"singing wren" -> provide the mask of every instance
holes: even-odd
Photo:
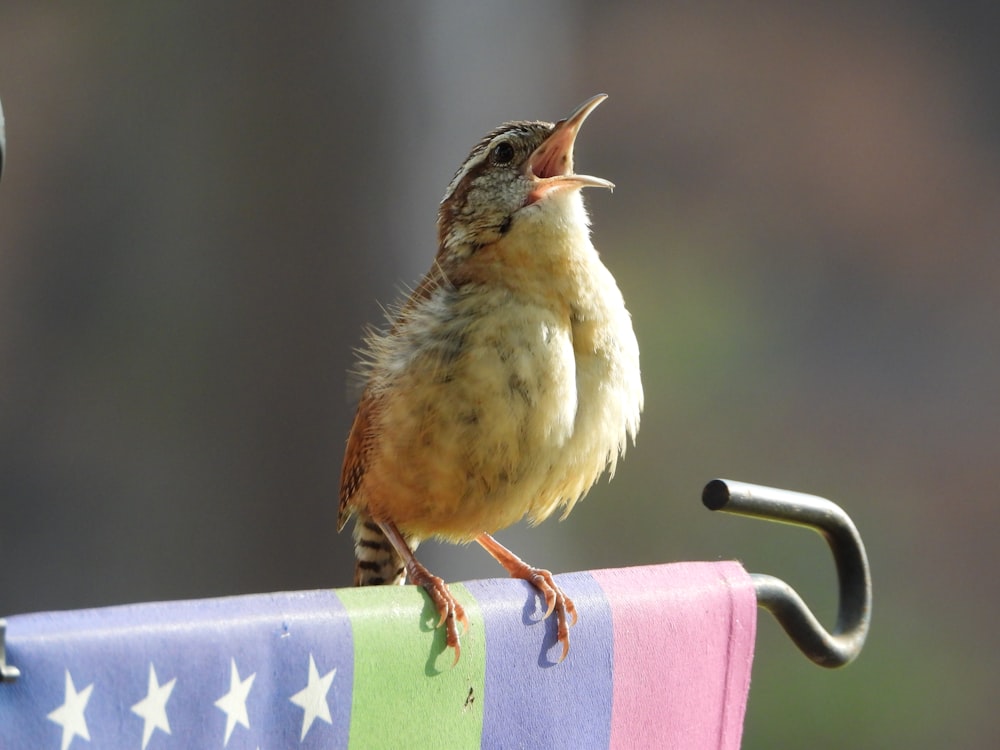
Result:
[[[546,570],[530,567],[491,536],[526,516],[535,525],[560,508],[564,517],[604,472],[613,475],[617,461],[637,432],[643,403],[638,344],[620,290],[592,243],[581,187],[614,188],[610,181],[573,172],[573,148],[582,122],[607,96],[598,94],[558,123],[511,121],[490,132],[474,148],[455,174],[438,209],[438,250],[431,269],[391,316],[386,331],[369,335],[361,360],[366,383],[348,439],[341,478],[338,530],[355,514],[355,585],[414,583],[425,588],[437,609],[456,662],[460,653],[459,626],[469,627],[465,614],[443,580],[431,574],[413,555],[420,541],[432,537],[459,543],[477,541],[512,575],[533,583],[557,617],[557,636],[565,659],[569,646],[568,625],[576,622],[576,610]]]

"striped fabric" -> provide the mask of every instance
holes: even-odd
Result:
[[[429,601],[415,587],[383,587],[249,596],[8,617],[8,661],[23,672],[18,682],[0,684],[0,748],[167,750],[171,748],[656,748],[739,748],[748,689],[756,623],[756,603],[750,578],[737,563],[690,563],[567,574],[556,578],[580,611],[567,659],[560,664],[552,619],[541,622],[540,598],[522,581],[484,580],[452,586],[471,620],[455,667]]]

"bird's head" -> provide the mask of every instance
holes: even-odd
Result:
[[[613,188],[613,184],[605,179],[573,173],[573,149],[579,129],[586,118],[607,96],[601,93],[584,102],[567,118],[556,123],[519,121],[506,123],[491,132],[477,144],[455,175],[440,205],[438,221],[439,245],[442,251],[463,255],[500,239],[513,228],[525,212],[541,209],[551,197],[588,186]]]

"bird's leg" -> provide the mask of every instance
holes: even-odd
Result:
[[[577,612],[572,600],[557,586],[550,571],[530,566],[488,534],[482,533],[476,537],[476,541],[494,557],[508,572],[512,577],[526,580],[541,592],[547,604],[546,618],[554,612],[557,618],[557,639],[563,649],[560,662],[567,656],[569,648],[568,624],[575,625],[577,621]],[[567,624],[567,613],[572,619]]]
[[[410,583],[421,586],[428,593],[440,616],[437,626],[445,625],[447,646],[454,649],[455,655],[453,664],[457,664],[461,649],[457,622],[462,625],[463,632],[467,631],[469,626],[467,618],[462,607],[454,597],[443,579],[433,575],[417,560],[402,534],[392,521],[377,521],[380,528],[403,560],[406,568]]]

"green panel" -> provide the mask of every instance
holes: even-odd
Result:
[[[454,584],[450,589],[465,609],[471,627],[461,638],[461,659],[452,667],[453,653],[445,648],[443,628],[435,628],[439,615],[422,589],[412,586],[373,586],[336,591],[352,619],[355,654],[354,677],[349,748],[368,750],[372,748],[460,748],[479,747],[482,729],[485,656],[484,628],[477,605],[462,585]]]

